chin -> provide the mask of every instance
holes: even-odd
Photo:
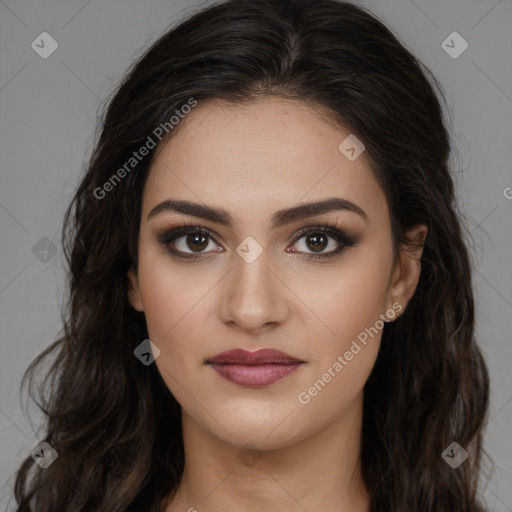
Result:
[[[208,418],[208,427],[215,436],[230,444],[240,447],[250,443],[261,450],[273,450],[284,448],[309,437],[321,425],[311,424],[311,418],[302,417],[298,414],[300,410],[291,406],[287,409],[281,408],[272,412],[267,409],[264,413],[256,410],[235,415],[230,415],[228,420],[221,412],[217,417],[223,418],[222,427],[215,422]]]

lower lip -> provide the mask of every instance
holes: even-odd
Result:
[[[290,375],[300,367],[303,363],[291,364],[275,364],[248,365],[236,364],[211,364],[211,367],[222,377],[236,384],[247,387],[260,387],[272,384]]]

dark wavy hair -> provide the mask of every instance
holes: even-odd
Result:
[[[133,309],[127,299],[127,270],[136,265],[142,192],[157,146],[99,200],[97,192],[163,122],[192,98],[199,103],[215,98],[238,104],[270,96],[296,100],[329,113],[329,120],[363,140],[371,169],[387,198],[395,252],[411,243],[404,232],[422,222],[430,227],[423,248],[421,276],[415,293],[402,316],[384,327],[379,355],[365,387],[361,454],[363,476],[371,496],[370,512],[482,512],[478,482],[484,453],[481,434],[488,417],[489,373],[475,338],[475,310],[471,276],[472,262],[462,214],[455,197],[443,90],[434,76],[374,14],[349,3],[333,0],[230,0],[202,8],[168,30],[134,62],[104,108],[86,170],[66,212],[62,232],[68,284],[60,337],[33,360],[23,376],[21,388],[30,376],[30,395],[45,415],[45,440],[58,452],[58,460],[43,470],[28,455],[16,473],[15,494],[19,512],[160,511],[163,500],[178,488],[184,466],[180,407],[166,386],[155,365],[146,368],[134,355],[134,350],[148,335],[144,314]],[[443,460],[442,452],[455,440],[470,454],[468,460],[455,470]],[[36,372],[51,354],[55,356],[35,397],[33,389]],[[178,131],[170,130],[162,142]]]

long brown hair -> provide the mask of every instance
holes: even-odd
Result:
[[[148,335],[144,315],[131,307],[127,299],[127,270],[136,263],[142,192],[155,150],[113,182],[112,177],[150,137],[156,141],[155,129],[164,124],[166,139],[175,134],[168,119],[192,99],[199,102],[217,98],[238,104],[269,95],[293,99],[328,110],[331,119],[363,140],[373,171],[385,194],[389,205],[394,249],[409,242],[404,232],[415,224],[426,223],[429,227],[422,258],[422,271],[417,290],[401,318],[385,326],[377,362],[365,387],[362,455],[363,475],[371,495],[371,512],[482,512],[477,496],[482,451],[482,432],[488,409],[489,380],[486,365],[474,338],[475,316],[467,235],[456,200],[450,168],[450,139],[443,113],[444,94],[437,80],[374,15],[349,3],[333,0],[231,0],[202,9],[164,33],[132,66],[109,101],[101,120],[101,130],[82,180],[67,211],[62,231],[63,247],[68,267],[68,291],[60,337],[34,360],[24,374],[21,387],[30,376],[30,393],[46,416],[44,440],[58,453],[58,459],[43,470],[28,455],[16,475],[15,494],[19,512],[158,511],[160,502],[178,487],[184,466],[180,407],[162,380],[155,365],[145,367],[134,355],[134,350]],[[469,458],[455,470],[440,454],[454,441],[468,452]],[[34,377],[50,354],[55,356],[36,399],[32,390]]]

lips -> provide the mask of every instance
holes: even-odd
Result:
[[[261,349],[256,351],[250,352],[243,349],[236,349],[217,354],[217,355],[209,359],[207,362],[214,364],[234,364],[251,365],[274,364],[289,364],[302,362],[300,360],[280,351],[272,349]]]
[[[236,349],[217,354],[206,362],[222,377],[234,383],[248,387],[260,387],[272,384],[290,375],[298,369],[304,362],[290,355],[274,349],[262,349],[252,352],[242,349]]]

